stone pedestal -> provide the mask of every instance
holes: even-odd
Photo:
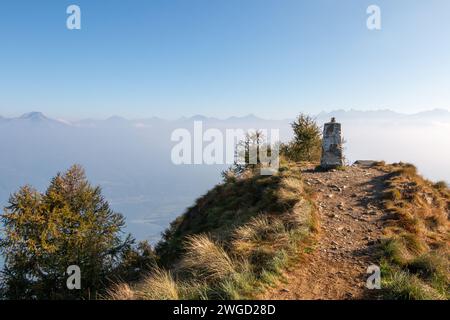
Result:
[[[323,136],[322,146],[321,167],[325,169],[330,169],[345,165],[344,164],[342,147],[341,124],[336,122],[334,117],[329,123],[325,123],[324,127]]]

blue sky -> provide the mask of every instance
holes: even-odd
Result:
[[[130,118],[156,116],[171,118],[201,114],[220,117],[253,113],[264,117],[279,118],[292,117],[301,111],[313,113],[340,108],[371,109],[387,108],[408,113],[435,108],[450,109],[450,0],[413,1],[317,0],[312,1],[288,0],[82,0],[26,1],[16,0],[0,3],[0,115],[12,116],[37,109],[53,117],[78,118],[120,115]],[[382,31],[369,31],[366,27],[366,8],[372,4],[380,5],[382,17]],[[70,31],[66,27],[66,7],[71,4],[79,4],[82,14],[82,29]]]

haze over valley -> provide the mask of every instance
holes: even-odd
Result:
[[[205,128],[217,128],[223,131],[228,128],[257,129],[279,128],[281,141],[287,141],[291,135],[290,122],[294,119],[276,120],[265,120],[253,115],[220,119],[197,116],[175,120],[167,120],[156,118],[129,120],[116,116],[103,120],[83,120],[77,121],[57,120],[38,112],[33,112],[14,118],[0,117],[0,148],[2,155],[0,162],[0,204],[6,206],[9,195],[28,183],[41,191],[45,190],[51,177],[75,163],[81,164],[86,170],[87,176],[92,183],[102,187],[104,194],[114,210],[121,212],[126,218],[127,228],[138,240],[147,239],[154,243],[159,239],[161,233],[173,219],[193,204],[194,200],[221,181],[220,173],[228,165],[174,165],[171,160],[171,149],[176,143],[171,140],[171,133],[178,128],[185,128],[192,131],[194,121],[202,121]],[[350,163],[359,159],[372,159],[393,162],[404,161],[414,163],[425,177],[435,181],[442,180],[450,181],[450,138],[450,111],[436,110],[407,115],[386,110],[372,111],[345,111],[323,112],[315,115],[320,126],[333,116],[342,123],[345,140],[345,156]]]

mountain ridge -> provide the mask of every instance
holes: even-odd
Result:
[[[0,114],[0,120],[6,121],[17,120],[26,120],[38,122],[41,121],[54,121],[70,125],[80,125],[88,123],[99,123],[103,122],[120,123],[142,123],[192,121],[237,122],[246,121],[252,122],[253,121],[292,121],[294,118],[276,119],[268,119],[257,116],[254,114],[250,114],[242,116],[232,116],[225,118],[210,117],[199,114],[189,117],[183,117],[176,119],[167,119],[155,116],[138,119],[129,119],[118,115],[114,115],[103,119],[92,119],[69,120],[62,118],[55,118],[49,117],[42,112],[38,111],[33,111],[21,115],[17,117],[5,117]],[[378,119],[418,119],[422,118],[426,119],[431,118],[441,119],[450,118],[450,110],[438,108],[422,111],[410,114],[394,111],[389,109],[361,110],[352,109],[348,110],[342,109],[338,109],[330,111],[322,111],[312,117],[319,119],[324,119],[334,117],[338,119],[365,119],[369,120]]]

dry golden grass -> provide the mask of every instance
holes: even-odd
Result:
[[[194,235],[187,238],[185,246],[185,252],[186,252],[182,261],[182,266],[208,281],[214,280],[218,280],[236,272],[236,266],[235,264],[223,248],[223,247],[217,244],[204,234],[200,235]]]
[[[396,264],[401,265],[406,265],[410,261],[419,255],[424,253],[428,250],[427,246],[423,243],[417,235],[410,233],[404,232],[399,235],[395,234],[390,237],[383,242],[384,251]]]
[[[442,183],[434,184],[418,175],[415,166],[408,164],[400,163],[384,167],[385,171],[390,172],[386,185],[386,191],[384,195],[384,208],[393,215],[385,230],[387,237],[382,246],[384,255],[389,261],[386,265],[387,285],[391,292],[399,298],[418,299],[437,299],[449,296],[450,283],[448,275],[449,257],[449,223],[450,193],[446,184]]]
[[[304,232],[309,232],[313,233],[319,231],[319,220],[318,215],[314,214],[317,210],[314,203],[308,200],[304,199],[300,199],[294,206],[290,212],[282,216],[281,218],[286,226],[290,229],[296,229],[300,230]]]
[[[296,164],[288,163],[278,174],[268,177],[249,172],[236,178],[231,177],[197,200],[195,205],[182,216],[176,219],[165,233],[163,242],[159,247],[160,257],[167,258],[163,262],[172,272],[157,269],[144,280],[137,284],[131,292],[124,291],[123,296],[129,296],[138,299],[240,299],[251,298],[277,279],[290,262],[297,258],[301,246],[317,229],[317,219],[316,210],[303,186],[300,169]],[[119,291],[116,295],[111,294],[111,298],[120,297]]]
[[[135,292],[135,296],[139,299],[150,300],[177,300],[180,298],[179,291],[179,287],[177,283],[174,279],[170,271],[164,270],[159,268],[155,268],[136,288]]]
[[[289,241],[289,235],[283,223],[280,219],[274,217],[270,217],[266,215],[262,215],[253,218],[250,222],[238,228],[234,234],[234,239],[232,243],[234,251],[238,254],[247,257],[257,249],[260,249],[264,247],[268,247],[272,250],[277,250],[281,247],[286,247]]]
[[[117,283],[107,290],[106,295],[106,299],[111,300],[134,300],[137,298],[134,292],[128,284],[124,283]]]
[[[390,167],[393,173],[391,178],[387,181],[388,187],[385,193],[385,208],[396,215],[397,220],[396,225],[401,227],[410,232],[419,235],[425,242],[429,236],[436,238],[436,232],[444,236],[449,229],[449,211],[450,197],[446,188],[442,183],[437,186],[418,175],[415,167],[409,164],[397,164]]]

